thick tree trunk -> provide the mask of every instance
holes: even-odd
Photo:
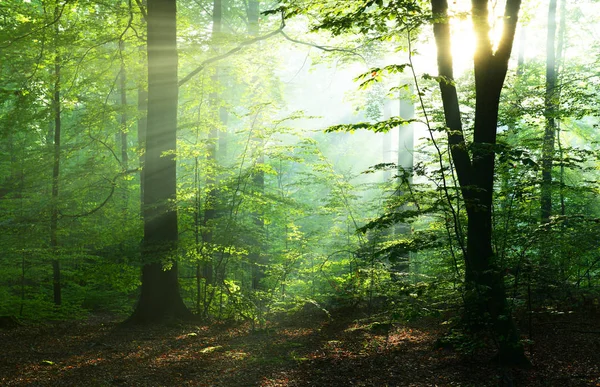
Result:
[[[474,133],[470,157],[463,135],[457,94],[453,82],[450,31],[447,0],[431,0],[433,13],[441,18],[433,25],[438,52],[438,67],[442,78],[440,82],[450,148],[468,216],[467,241],[465,256],[465,283],[466,289],[465,306],[467,323],[474,328],[491,327],[498,346],[498,360],[504,364],[529,365],[519,340],[519,334],[512,320],[506,299],[502,275],[496,264],[492,246],[492,208],[496,135],[500,95],[508,67],[521,0],[508,0],[505,8],[503,37],[494,53],[489,35],[488,0],[472,0],[473,24],[477,40],[474,62],[476,95]]]
[[[143,170],[144,182],[144,238],[142,252],[143,261],[141,294],[139,302],[129,321],[135,323],[157,322],[162,320],[174,318],[188,318],[193,316],[183,302],[179,293],[176,258],[178,235],[176,203],[176,163],[175,159],[178,98],[177,70],[176,23],[176,0],[148,0],[148,117],[146,139],[145,165]]]

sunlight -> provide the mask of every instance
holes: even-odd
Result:
[[[452,47],[452,52],[455,70],[457,75],[471,68],[475,49],[476,41],[473,29],[471,17],[471,1],[461,0],[463,1],[455,1],[450,4],[449,13],[451,15]],[[504,1],[500,1],[491,6],[489,10],[490,36],[494,49],[496,49],[502,36],[503,24]]]
[[[456,75],[458,75],[472,67],[472,65],[476,42],[470,18],[460,18],[456,17],[451,20],[452,46],[452,54]]]
[[[452,38],[452,50],[454,74],[457,77],[464,73],[473,69],[473,60],[476,42],[471,16],[471,2],[467,0],[454,1],[449,4],[449,10]],[[418,48],[419,55],[415,59],[416,67],[426,73],[433,74],[437,73],[437,66],[436,62],[437,50],[433,36],[430,34],[427,40],[419,43]],[[502,21],[504,9],[504,1],[499,1],[489,9],[489,20],[491,29],[490,36],[494,49],[496,49],[502,35],[503,25]],[[519,44],[517,38],[513,52],[513,56],[516,58],[517,45]],[[533,47],[534,43],[529,43],[527,48]],[[427,35],[432,32],[426,31]]]

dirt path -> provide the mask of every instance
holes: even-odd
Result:
[[[123,329],[118,326],[118,321],[108,318],[93,318],[87,321],[65,322],[0,331],[0,385],[9,386],[308,386],[497,386],[502,372],[488,362],[489,353],[481,353],[477,356],[463,357],[453,351],[432,349],[441,331],[438,322],[424,321],[407,325],[373,324],[368,321],[338,318],[330,322],[299,322],[274,326],[267,330],[251,333],[247,326],[197,325],[192,324]],[[572,316],[561,316],[540,323],[531,355],[535,367],[528,371],[512,371],[508,373],[518,386],[600,386],[600,334],[594,333],[599,328],[596,320]]]

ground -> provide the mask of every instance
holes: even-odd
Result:
[[[436,319],[424,319],[409,323],[377,323],[375,318],[335,316],[330,320],[295,318],[272,324],[265,329],[253,331],[247,324],[179,324],[139,327],[122,327],[116,317],[95,316],[83,321],[57,322],[0,329],[0,386],[266,386],[486,386],[509,385],[502,380],[513,380],[515,386],[600,386],[600,324],[598,319],[578,313],[568,314],[546,314],[535,317],[532,326],[532,343],[527,345],[528,354],[533,363],[531,370],[499,370],[490,360],[492,353],[481,351],[469,356],[448,348],[436,348],[435,342],[447,328]]]

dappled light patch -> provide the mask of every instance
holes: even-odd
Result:
[[[286,387],[290,385],[290,381],[289,377],[285,375],[281,375],[281,376],[273,378],[266,378],[266,377],[261,380],[260,387]]]
[[[228,351],[224,352],[224,356],[233,360],[240,360],[248,358],[250,355],[246,352],[239,350],[231,350],[233,351]]]
[[[287,328],[285,328],[278,331],[278,334],[287,338],[290,338],[306,336],[313,334],[314,334],[315,330],[311,328],[297,328],[293,329]]]

